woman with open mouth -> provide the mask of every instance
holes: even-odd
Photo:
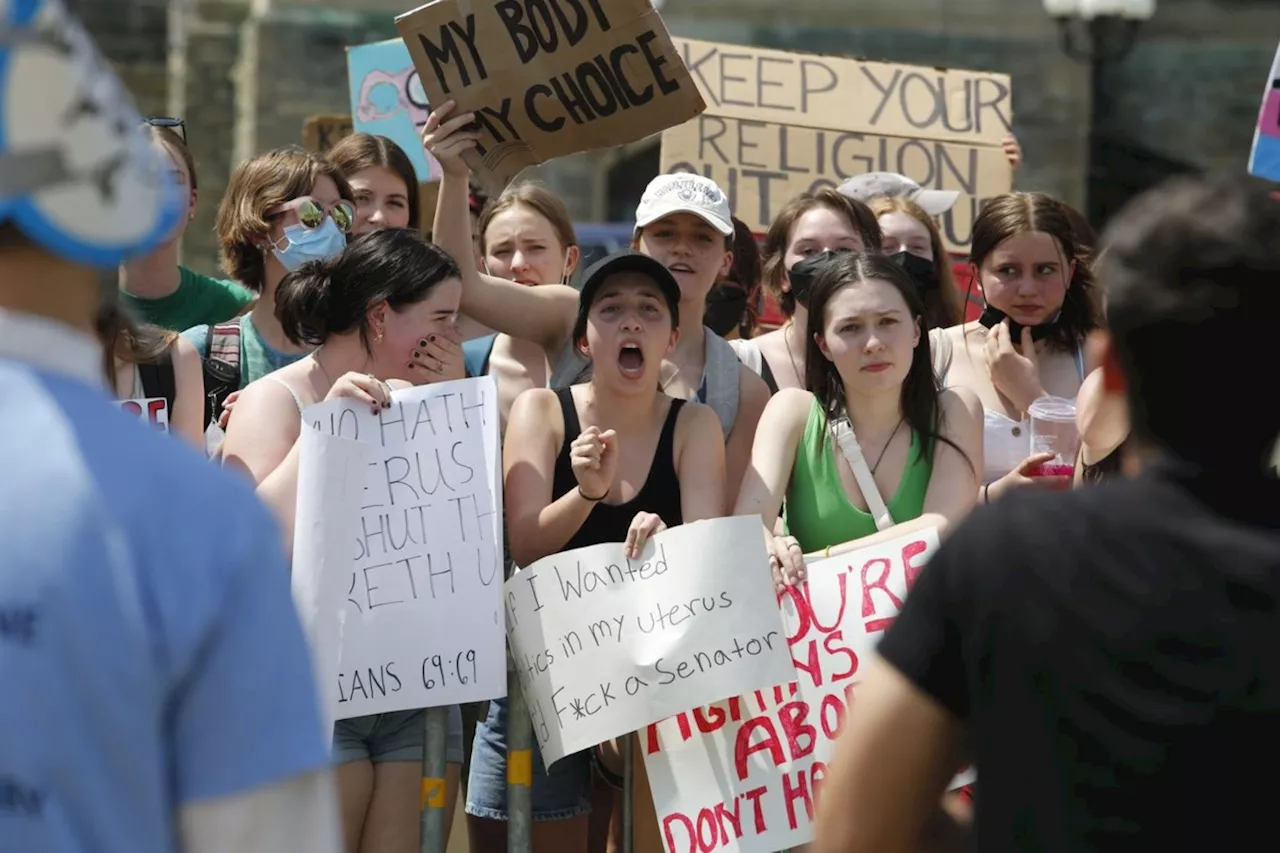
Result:
[[[831,552],[845,546],[864,547],[932,526],[945,531],[975,505],[982,462],[982,411],[977,396],[966,390],[941,390],[932,368],[927,330],[923,326],[924,304],[908,273],[891,259],[879,254],[831,253],[817,271],[810,295],[806,347],[806,389],[781,389],[767,405],[754,443],[751,467],[733,514],[758,514],[762,519],[780,592],[804,577],[804,553]],[[773,535],[781,509],[786,535]]]
[[[549,555],[608,542],[624,542],[628,558],[638,558],[650,537],[670,526],[724,515],[724,443],[719,419],[708,406],[669,397],[660,386],[661,365],[678,340],[680,287],[663,263],[628,249],[601,260],[586,273],[573,335],[574,345],[594,366],[589,382],[560,390],[532,389],[520,395],[511,409],[504,444],[504,490],[510,554],[517,565],[526,566]],[[569,819],[533,823],[534,850],[584,852],[587,844],[587,801],[590,755],[586,751],[559,761],[551,772],[560,782],[573,773],[581,786],[581,800]]]

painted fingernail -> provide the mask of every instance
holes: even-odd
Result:
[[[414,358],[421,358],[421,355],[419,351],[414,351],[413,354]]]
[[[428,341],[433,342],[434,342],[436,338],[435,335],[431,335],[429,336],[428,337]]]
[[[388,409],[392,406],[390,401],[387,401],[383,403],[383,407],[384,409]]]

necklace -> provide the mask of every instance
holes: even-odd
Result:
[[[905,420],[905,414],[900,419],[880,453],[876,460],[875,464],[870,469],[873,476],[875,474],[888,449],[900,428]]]

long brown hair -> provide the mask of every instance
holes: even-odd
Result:
[[[860,234],[865,252],[878,252],[881,248],[881,232],[875,216],[865,204],[850,198],[829,187],[825,187],[811,193],[802,193],[790,201],[773,220],[767,233],[762,251],[764,257],[763,272],[763,286],[787,317],[794,315],[796,304],[792,292],[783,290],[782,285],[786,275],[785,255],[791,240],[791,233],[797,221],[813,208],[826,207],[843,216],[853,230]]]
[[[267,219],[267,211],[281,204],[309,194],[321,176],[329,176],[337,186],[340,197],[353,203],[354,195],[343,173],[326,159],[299,146],[288,146],[245,160],[234,172],[219,207],[216,226],[222,265],[228,274],[255,293],[261,293],[265,285],[265,260],[261,244],[271,226]]]
[[[1091,254],[1080,243],[1076,229],[1063,204],[1043,193],[1016,192],[995,197],[984,206],[973,226],[969,261],[975,267],[977,280],[981,281],[981,267],[988,256],[1006,239],[1019,234],[1031,232],[1045,233],[1054,238],[1063,256],[1064,267],[1074,261],[1074,271],[1068,284],[1059,316],[1049,339],[1064,349],[1073,349],[1081,344],[1088,333],[1100,327]]]
[[[95,320],[95,327],[104,348],[104,373],[112,389],[116,387],[116,360],[131,365],[149,364],[159,362],[178,340],[178,334],[170,330],[139,322],[117,296],[103,300]]]
[[[914,202],[904,197],[881,196],[872,200],[869,206],[877,218],[892,213],[901,213],[921,223],[929,234],[934,270],[939,287],[936,291],[922,293],[925,309],[925,319],[929,328],[945,328],[963,323],[964,311],[961,297],[955,283],[951,264],[939,230],[934,219]]]
[[[344,138],[326,153],[325,158],[349,179],[359,172],[369,168],[384,168],[396,175],[404,184],[409,215],[408,227],[417,230],[420,226],[420,204],[418,180],[413,166],[407,155],[397,143],[384,136],[358,132]]]

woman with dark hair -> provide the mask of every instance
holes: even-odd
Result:
[[[253,294],[235,282],[209,277],[179,265],[178,259],[182,238],[195,212],[199,196],[195,163],[183,137],[170,126],[148,124],[145,128],[153,144],[171,165],[174,179],[186,192],[186,209],[178,224],[163,245],[147,255],[131,260],[120,266],[121,298],[125,306],[144,322],[179,332],[198,325],[220,323],[236,316],[253,301]]]
[[[104,345],[104,371],[111,387],[119,400],[165,399],[168,430],[176,433],[197,447],[204,447],[204,399],[200,357],[193,346],[172,330],[137,322],[119,298],[106,298],[96,321],[98,334]]]
[[[755,236],[742,220],[732,217],[734,229],[732,253],[733,257],[728,273],[708,293],[704,324],[714,332],[728,340],[752,338],[759,314],[759,303],[762,280],[762,255]]]
[[[838,253],[816,262],[818,268],[808,301],[805,390],[790,388],[779,391],[770,401],[758,427],[751,464],[733,514],[761,516],[779,588],[803,578],[803,555],[854,541],[867,544],[924,527],[944,528],[964,515],[975,503],[982,461],[980,405],[972,394],[940,389],[932,369],[928,336],[923,326],[924,303],[907,273],[892,260],[877,254]],[[773,535],[781,509],[787,535]]]
[[[1076,228],[1061,202],[1041,193],[1011,193],[991,199],[974,222],[969,265],[985,296],[986,308],[980,320],[934,332],[934,362],[944,385],[966,388],[975,393],[984,406],[984,460],[982,500],[987,501],[1012,488],[1029,485],[1053,488],[1069,488],[1069,476],[1040,476],[1040,469],[1054,454],[1031,453],[1028,406],[1043,395],[1075,399],[1086,374],[1083,350],[1086,336],[1100,325],[1090,254],[1081,247]]]
[[[355,399],[375,410],[389,405],[393,386],[405,387],[422,379],[416,357],[430,340],[451,330],[462,291],[458,268],[451,258],[415,230],[386,228],[356,240],[334,259],[309,261],[286,276],[276,289],[274,302],[280,327],[297,347],[312,350],[307,356],[249,385],[240,397],[226,436],[223,462],[247,472],[282,525],[287,546],[293,542],[302,410],[319,401],[343,397]],[[416,853],[419,844],[418,803],[424,735],[422,711],[406,711],[342,720],[335,725],[334,745],[348,853]]]
[[[384,228],[420,228],[418,181],[414,168],[406,153],[388,137],[360,132],[343,138],[325,155],[327,160],[345,176],[352,189],[355,205],[355,222],[351,232],[353,236],[359,236]]]
[[[784,388],[803,388],[806,371],[806,333],[810,279],[792,278],[791,271],[800,262],[828,251],[880,252],[882,235],[874,215],[866,205],[827,187],[812,193],[801,194],[788,203],[771,223],[763,248],[763,284],[788,319],[783,327],[747,341],[740,341],[735,344],[739,359],[763,378],[772,393]]]
[[[722,516],[724,505],[725,452],[720,420],[708,406],[671,397],[661,388],[661,366],[679,338],[681,287],[661,261],[626,249],[597,262],[586,275],[572,334],[573,345],[594,366],[589,381],[559,390],[535,389],[524,392],[512,407],[504,444],[504,492],[511,558],[524,567],[548,555],[607,542],[625,543],[627,556],[638,557],[648,539],[666,527]],[[537,853],[586,853],[588,833],[590,753],[582,752],[562,759],[546,773],[561,802],[560,815],[547,814],[536,785],[533,830],[533,850]],[[505,777],[495,759],[506,757],[493,749],[478,750],[471,778],[497,795],[492,812],[469,803],[469,812],[506,817],[506,792],[497,784]],[[472,826],[473,850],[506,849],[506,829],[488,820]],[[620,770],[615,744],[601,750],[610,770]],[[637,785],[643,791],[643,771],[639,769]],[[542,766],[535,742],[533,761]]]

